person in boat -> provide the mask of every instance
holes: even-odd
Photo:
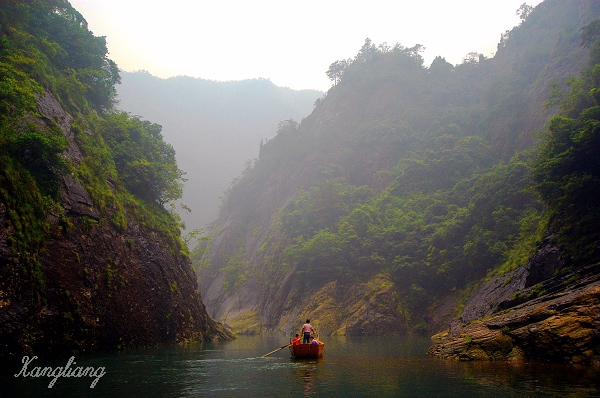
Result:
[[[318,345],[319,343],[317,339],[312,336],[310,338],[310,344],[314,344]]]
[[[305,324],[304,324],[302,328],[303,338],[303,343],[305,344],[309,344],[311,335],[315,333],[315,331],[311,324],[309,319],[307,319]]]
[[[299,334],[296,334],[292,341],[292,345],[295,346],[300,344],[301,342],[301,340]]]

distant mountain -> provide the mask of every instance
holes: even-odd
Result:
[[[499,311],[507,310],[560,289],[594,288],[588,262],[597,262],[598,235],[590,228],[599,213],[584,189],[595,190],[597,155],[586,126],[594,126],[597,108],[590,108],[581,124],[553,119],[553,130],[548,130],[549,119],[562,111],[559,106],[546,106],[550,98],[572,110],[594,105],[596,72],[583,83],[570,79],[588,67],[590,48],[583,46],[582,28],[600,18],[600,2],[588,0],[547,0],[527,14],[521,24],[503,35],[496,54],[491,60],[477,53],[468,54],[460,65],[451,65],[439,56],[428,66],[424,66],[419,47],[379,46],[367,39],[354,58],[333,63],[329,72],[338,82],[300,124],[282,123],[275,137],[262,146],[259,158],[227,192],[205,257],[197,263],[201,288],[209,313],[239,333],[286,332],[294,330],[309,317],[322,333],[347,335],[429,333],[454,325],[447,333],[456,332],[462,324]],[[514,316],[510,324],[500,322],[489,327],[497,335],[506,325],[502,341],[515,348],[514,357],[543,357],[533,332],[509,335],[520,317]],[[565,351],[568,344],[555,346],[555,355],[581,362],[598,361],[597,348],[589,338],[578,350]],[[599,335],[598,327],[582,322],[569,324],[586,336]],[[480,283],[485,294],[478,300],[468,298]],[[575,212],[571,199],[577,197],[584,206]],[[488,286],[483,281],[495,275],[502,279]],[[574,273],[554,282],[552,277],[570,272]],[[487,288],[501,294],[490,300]],[[591,147],[576,147],[589,138]],[[564,176],[553,167],[565,165]],[[592,291],[589,301],[597,308]],[[459,332],[454,338],[466,341]]]
[[[192,213],[180,212],[188,230],[203,227],[216,218],[220,199],[234,178],[240,174],[247,163],[258,156],[261,141],[275,136],[279,122],[290,119],[299,121],[311,112],[315,101],[324,94],[314,90],[299,91],[276,86],[267,79],[221,82],[183,76],[161,79],[143,71],[121,73],[121,84],[117,87],[119,108],[162,125],[162,135],[175,149],[179,167],[187,173],[182,203],[192,209]]]

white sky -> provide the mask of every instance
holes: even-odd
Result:
[[[244,1],[240,0],[69,0],[88,22],[89,28],[96,36],[106,36],[111,59],[124,71],[133,71],[143,69],[158,77],[184,75],[222,81],[266,77],[276,85],[299,89],[327,90],[332,84],[324,73],[332,62],[355,56],[367,37],[377,44],[384,42],[392,45],[398,42],[408,48],[420,43],[427,49],[423,54],[427,65],[439,54],[455,65],[460,63],[466,54],[473,51],[492,57],[502,33],[520,23],[516,10],[525,2],[535,7],[542,0],[373,0],[361,2],[349,0],[305,0],[301,1],[269,0]]]

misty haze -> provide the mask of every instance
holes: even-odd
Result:
[[[600,3],[596,0],[508,0],[436,2],[278,2],[140,2],[133,0],[3,0],[0,10],[0,378],[2,396],[47,396],[49,386],[59,396],[78,396],[92,387],[97,396],[292,396],[447,397],[599,396],[600,380]]]

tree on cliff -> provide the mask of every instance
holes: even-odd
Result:
[[[552,118],[549,128],[550,132],[543,144],[537,159],[535,174],[537,189],[550,210],[550,229],[558,234],[557,238],[563,249],[574,258],[581,258],[587,261],[597,261],[600,256],[600,204],[598,200],[600,194],[600,21],[596,21],[583,29],[583,44],[590,47],[590,64],[582,73],[581,78],[571,79],[569,83],[571,91],[557,102],[562,108],[563,114]]]
[[[530,15],[533,10],[532,6],[525,3],[524,3],[517,9],[516,13],[522,21],[525,21],[529,15]]]
[[[129,116],[126,112],[108,114],[101,127],[102,135],[112,151],[116,167],[126,187],[134,194],[150,202],[154,202],[161,205],[181,198],[184,173],[177,166],[174,148],[163,140],[160,125]]]
[[[339,60],[332,63],[329,67],[326,73],[328,78],[334,82],[334,86],[338,84],[342,77],[344,72],[348,65],[348,61],[344,60]]]

